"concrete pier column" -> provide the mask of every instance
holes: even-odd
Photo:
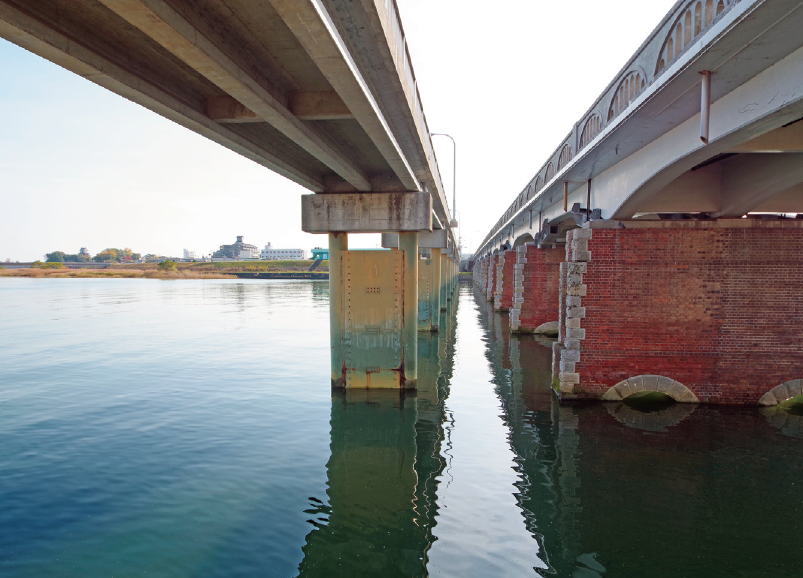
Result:
[[[440,306],[442,311],[447,310],[448,304],[448,264],[449,260],[447,254],[441,254],[441,268],[442,274],[441,279]]]
[[[335,193],[307,195],[302,197],[302,229],[309,233],[328,233],[330,248],[330,296],[331,380],[333,386],[351,389],[386,389],[415,388],[417,380],[418,231],[430,232],[432,228],[432,199],[428,193],[406,192],[402,193]],[[398,232],[397,251],[348,251],[347,233]]]
[[[330,336],[331,358],[331,378],[333,387],[342,386],[344,382],[345,368],[343,350],[344,316],[344,286],[343,277],[344,267],[343,262],[344,252],[348,250],[348,233],[328,233],[329,249],[329,277],[330,299]]]
[[[454,294],[455,283],[454,274],[454,260],[450,256],[449,263],[449,300],[453,302]]]
[[[430,292],[430,329],[433,331],[439,331],[439,322],[441,307],[441,271],[442,267],[441,248],[432,248],[431,253]]]
[[[454,300],[455,295],[456,291],[456,263],[454,259],[450,259],[450,299]]]
[[[452,262],[451,257],[447,254],[446,263],[446,278],[445,283],[446,287],[445,291],[447,306],[447,308],[451,301],[451,292],[452,288],[451,279],[452,271],[451,266]]]
[[[403,349],[403,375],[405,387],[414,387],[417,379],[418,303],[418,232],[399,232],[399,250],[404,253],[403,262],[403,322],[404,326],[402,331]]]

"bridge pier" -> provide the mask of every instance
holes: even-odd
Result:
[[[498,254],[493,254],[488,258],[487,269],[486,283],[483,290],[487,301],[494,301],[495,294],[497,285],[496,280],[497,274]]]
[[[442,229],[433,231],[420,233],[418,239],[418,250],[425,254],[418,262],[418,310],[417,323],[418,331],[438,331],[441,310],[445,310],[449,295],[451,260],[447,251],[448,239],[446,230]],[[383,233],[382,238],[382,248],[398,248],[400,241],[400,235],[396,233]]]
[[[438,331],[440,326],[441,298],[443,279],[442,271],[443,267],[442,248],[431,248],[431,269],[432,275],[430,281],[431,285],[429,309],[430,313],[430,331]]]
[[[456,264],[454,260],[454,255],[450,254],[447,261],[447,300],[449,304],[453,303],[456,289],[456,270],[455,268]]]
[[[778,403],[777,394],[765,397],[766,393],[783,384],[798,383],[803,376],[803,323],[803,304],[799,295],[803,281],[803,220],[724,219],[716,221],[593,221],[567,233],[566,260],[561,264],[559,341],[553,348],[553,384],[561,399],[589,398],[614,401],[643,390],[663,391],[678,401],[736,404]]]
[[[496,290],[494,296],[494,309],[498,311],[509,311],[513,305],[515,277],[515,267],[517,263],[517,251],[513,249],[505,251],[501,251],[498,258],[496,278]]]
[[[376,389],[414,388],[417,380],[419,249],[418,242],[419,232],[431,227],[431,197],[425,193],[352,193],[346,194],[307,195],[302,198],[302,229],[309,233],[329,233],[330,267],[330,317],[331,379],[333,387]],[[380,232],[390,230],[396,231],[396,251],[354,251],[348,249],[348,235],[352,232]]]
[[[560,265],[565,257],[565,248],[539,248],[536,243],[527,243],[516,248],[515,276],[512,282],[513,302],[510,310],[511,318],[510,326],[513,333],[552,333],[557,331],[559,315],[559,297]]]

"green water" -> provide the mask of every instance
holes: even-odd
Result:
[[[328,287],[325,281],[178,281],[69,279],[51,280],[2,279],[0,287],[0,577],[94,576],[540,576],[773,577],[800,576],[803,417],[794,411],[678,405],[599,404],[559,405],[550,394],[551,341],[510,337],[506,316],[495,313],[465,284],[437,334],[420,334],[418,392],[332,392],[328,385]]]

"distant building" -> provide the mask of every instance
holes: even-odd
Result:
[[[327,247],[326,249],[317,247],[312,250],[312,260],[329,260],[329,252]]]
[[[215,252],[212,256],[213,259],[230,259],[234,260],[245,259],[258,259],[260,255],[259,249],[254,245],[243,243],[243,236],[237,236],[237,240],[234,244],[228,245],[221,245],[219,251]]]
[[[272,247],[269,242],[260,253],[260,258],[263,260],[304,260],[308,259],[307,253],[305,249],[277,249]]]
[[[193,260],[197,260],[197,256],[195,251],[187,250],[189,249],[184,249],[183,252],[183,257],[184,259]]]
[[[79,253],[79,255],[83,256],[90,257],[90,253],[88,252],[87,248],[83,247],[81,247]]]

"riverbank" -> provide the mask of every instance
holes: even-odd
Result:
[[[328,279],[328,261],[323,261],[313,271],[309,271],[314,262],[310,261],[263,261],[251,262],[234,261],[222,262],[176,263],[176,271],[161,271],[156,263],[136,264],[113,264],[101,269],[79,267],[71,268],[71,264],[66,263],[60,268],[0,268],[0,277],[51,278],[138,278],[161,279],[234,279],[238,278],[255,279]]]

